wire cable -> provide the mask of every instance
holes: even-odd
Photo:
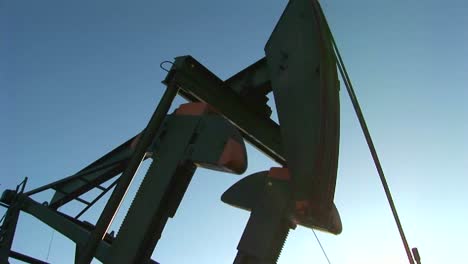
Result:
[[[49,244],[47,253],[46,258],[47,261],[49,258],[50,253],[53,240],[55,232],[55,231],[53,228],[51,238]]]
[[[320,240],[317,235],[314,229],[312,229],[312,231],[322,251],[328,263],[331,264],[331,262],[325,250],[320,241]]]
[[[414,260],[407,241],[399,218],[397,212],[394,202],[379,159],[373,142],[361,109],[356,95],[350,79],[336,43],[324,15],[323,10],[319,8],[327,29],[329,37],[332,42],[333,53],[335,54],[336,62],[350,98],[362,129],[364,135],[382,184],[395,221],[410,264],[414,264]]]
[[[167,72],[169,72],[169,69],[165,68],[164,69],[164,64],[170,63],[169,64],[173,65],[173,62],[169,61],[165,60],[167,61],[162,61],[160,64],[160,68]]]

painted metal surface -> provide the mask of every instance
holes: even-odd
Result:
[[[268,185],[269,177],[268,178],[269,171],[261,171],[247,176],[240,180],[223,193],[221,200],[230,205],[244,210],[251,211],[260,200],[263,192]],[[340,217],[335,205],[333,203],[333,208],[329,214],[329,218],[324,219],[313,215],[304,215],[299,213],[291,199],[293,193],[290,193],[290,196],[285,196],[285,198],[290,204],[289,211],[285,212],[284,216],[289,218],[295,224],[301,225],[308,228],[316,229],[334,234],[339,234],[342,230],[342,226]],[[283,182],[279,184],[290,185],[290,182]]]
[[[174,64],[166,78],[165,83],[172,79],[180,88],[179,94],[188,100],[194,102],[200,101],[207,103],[213,107],[240,130],[244,138],[265,154],[280,164],[285,164],[285,160],[281,144],[281,137],[279,127],[273,120],[261,113],[261,108],[256,108],[253,103],[245,100],[235,91],[230,88],[229,86],[191,56],[184,56],[175,58]]]
[[[156,263],[150,257],[168,218],[174,216],[191,179],[196,167],[202,167],[230,173],[241,174],[247,169],[247,154],[241,134],[231,123],[215,112],[197,114],[175,111],[175,114],[166,117],[161,128],[147,151],[153,153],[157,161],[152,164],[115,239],[106,234],[93,252],[93,256],[105,263]],[[14,191],[5,191],[1,199],[1,203],[17,205],[14,213],[18,216],[20,210],[29,213],[72,240],[77,244],[77,261],[79,261],[84,247],[88,242],[94,226],[80,221],[59,212],[55,209],[45,204],[40,204],[29,198],[27,194],[19,194]],[[6,253],[1,255],[7,260],[11,251],[10,247],[5,247]],[[112,155],[106,155],[104,160],[112,160]],[[115,151],[116,157],[120,157],[120,151]],[[75,178],[71,178],[74,184],[78,183]],[[11,230],[14,234],[15,226],[11,226]]]
[[[72,176],[67,177],[60,180],[35,189],[25,193],[31,195],[49,189],[55,190],[55,192],[49,203],[49,206],[57,209],[92,189],[97,188],[103,191],[104,188],[100,187],[101,184],[121,174],[133,152],[135,143],[139,135],[137,135],[92,163]]]
[[[291,191],[291,186],[288,180],[280,179],[269,178],[258,192],[258,198],[252,206],[252,211],[237,248],[238,252],[233,264],[273,264],[277,262],[291,227],[291,223],[289,215]]]
[[[288,168],[291,170],[295,201],[307,201],[309,205],[319,212],[328,212],[332,209],[337,172],[339,137],[339,87],[334,56],[328,36],[325,22],[318,9],[318,2],[313,0],[294,0],[289,2],[265,47],[265,51],[273,89],[279,119],[284,155]]]
[[[150,166],[123,222],[111,250],[109,263],[145,263],[150,257],[169,218],[174,217],[197,166],[201,167],[239,174],[243,173],[247,167],[247,162],[245,146],[238,130],[224,118],[216,114],[207,114],[199,116],[190,114],[186,115],[173,114],[168,117],[158,136],[159,140],[154,143],[156,159]],[[232,149],[229,144],[233,141],[241,147]],[[230,152],[226,160],[221,159],[225,154],[227,149]],[[231,164],[231,160],[237,161]]]
[[[96,224],[96,225],[82,251],[77,263],[86,264],[90,263],[97,248],[100,242],[104,237],[112,222],[133,179],[136,172],[146,155],[147,150],[157,134],[160,127],[163,122],[174,99],[177,94],[178,90],[176,86],[170,83],[167,87],[155,111],[149,121],[140,139],[137,143],[134,151],[117,184],[105,206]]]
[[[139,263],[148,261],[168,217],[173,217],[189,183],[196,166],[239,174],[245,172],[247,160],[243,138],[290,171],[292,177],[271,179],[261,173],[247,177],[223,194],[223,201],[253,212],[239,246],[239,254],[236,263],[275,263],[290,226],[298,219],[300,224],[313,228],[321,228],[332,233],[340,233],[341,224],[336,208],[333,204],[337,167],[339,135],[339,90],[334,58],[324,18],[319,11],[318,1],[312,0],[291,0],[280,19],[265,47],[266,56],[228,79],[223,81],[190,56],[177,57],[164,82],[170,91],[162,100],[143,134],[143,139],[129,141],[73,176],[42,187],[21,196],[23,210],[35,216],[77,243],[77,263],[89,263],[94,255],[105,263]],[[57,212],[57,208],[73,199],[80,200],[79,196],[124,171],[124,173],[95,227]],[[156,149],[161,155],[151,167],[115,240],[106,233],[137,167],[146,156],[149,147]],[[177,120],[191,120],[166,134],[163,120],[174,97],[177,92],[192,102],[208,102],[217,114],[200,117],[184,117]],[[57,191],[49,207],[36,202],[26,196],[51,188]],[[271,120],[266,94],[274,92],[280,125]],[[298,203],[305,214],[298,217],[296,210]],[[244,153],[234,160],[231,153],[238,153],[241,148]],[[153,140],[165,135],[165,139]],[[184,127],[190,123],[192,128]]]

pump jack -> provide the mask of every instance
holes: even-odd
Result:
[[[190,56],[177,57],[163,82],[168,87],[146,128],[140,133],[94,162],[74,175],[29,191],[24,191],[25,182],[15,190],[5,190],[0,201],[9,209],[0,231],[0,263],[8,263],[9,257],[32,263],[46,263],[12,250],[12,243],[20,210],[29,213],[76,243],[75,263],[90,263],[94,257],[104,263],[157,263],[150,258],[168,219],[173,218],[197,166],[229,173],[241,174],[247,169],[247,156],[244,143],[245,139],[279,164],[279,168],[270,168],[243,178],[223,194],[221,201],[252,212],[240,241],[234,264],[276,263],[290,228],[301,225],[335,234],[341,233],[341,221],[337,210],[333,203],[338,161],[339,127],[339,87],[335,58],[325,19],[317,0],[290,0],[265,47],[266,56],[224,81],[219,78]],[[144,159],[154,159],[116,236],[106,233],[138,167]],[[80,216],[113,188],[112,195],[95,225],[79,220]],[[65,215],[58,208],[72,201],[78,201],[86,206],[75,216]],[[46,190],[52,190],[56,192],[49,202],[39,204],[29,196]],[[271,112],[266,95],[270,92],[274,94],[280,125],[270,119]],[[169,107],[177,93],[191,102],[168,114]],[[101,190],[100,194],[90,202],[80,197],[91,190]],[[114,182],[107,187],[101,185],[110,180]]]

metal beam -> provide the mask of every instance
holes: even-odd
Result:
[[[35,201],[24,194],[19,194],[17,198],[20,205],[19,209],[33,216],[76,243],[77,245],[82,246],[87,242],[87,239],[91,233],[88,226],[84,223],[51,209]],[[109,240],[101,240],[98,246],[95,255],[98,260],[105,263],[108,259],[108,255],[111,244]],[[156,264],[157,262],[151,260],[150,263]]]
[[[168,205],[171,195],[175,194],[171,188],[174,184],[174,178],[184,173],[178,172],[181,165],[181,160],[184,156],[199,122],[198,118],[187,117],[182,119],[178,118],[172,118],[169,125],[168,131],[158,150],[158,159],[151,164],[141,184],[128,212],[124,219],[111,249],[110,259],[109,263],[143,263],[150,258],[163,229],[168,219]],[[193,169],[188,177],[191,177],[195,169]]]
[[[132,180],[144,157],[148,148],[153,141],[176,95],[178,90],[176,86],[170,83],[167,87],[165,92],[155,111],[135,148],[135,150],[130,160],[112,194],[98,220],[96,225],[83,249],[80,257],[78,263],[82,264],[86,264],[90,263],[100,242],[103,238],[111,224],[118,210]]]
[[[270,117],[272,112],[271,108],[267,103],[269,99],[266,95],[272,91],[272,88],[268,70],[266,57],[261,59],[245,68],[228,79],[224,81],[224,84],[231,89],[241,97],[242,101],[252,107],[252,110],[255,111],[266,118]]]
[[[82,215],[90,208],[100,199],[110,190],[118,183],[119,178],[118,177],[115,181],[106,188],[103,189],[101,193],[92,200],[89,204],[89,205],[82,209],[75,217],[75,219],[77,219]]]
[[[15,251],[10,251],[10,257],[21,261],[26,263],[35,264],[50,264],[47,262],[45,262],[29,256],[23,254]]]
[[[200,101],[208,103],[218,111],[241,131],[245,139],[268,156],[280,164],[285,165],[286,161],[283,155],[279,125],[264,115],[259,114],[257,110],[244,100],[220,79],[197,61],[191,56],[176,57],[171,69],[163,83],[169,83],[169,80],[173,80],[180,88],[179,92],[182,96],[191,101]]]
[[[7,210],[2,226],[0,228],[0,263],[8,263],[8,257],[12,246],[20,211],[19,206],[17,201],[13,201]]]
[[[63,215],[47,207],[38,203],[30,198],[24,195],[23,194],[20,198],[22,206],[21,210],[30,214],[59,232],[71,240],[80,245],[84,245],[87,241],[90,231],[83,226],[79,225],[75,222],[67,218]],[[101,242],[95,256],[100,260],[105,261],[106,253],[111,246],[106,242]]]
[[[265,185],[262,191],[258,195],[258,199],[252,209],[249,219],[237,248],[238,252],[233,264],[276,264],[290,229],[291,225],[290,215],[291,209],[291,187],[289,179],[276,179],[272,177],[265,170]]]
[[[19,218],[21,203],[18,199],[18,195],[22,195],[24,191],[28,178],[26,177],[18,186],[17,184],[15,191],[11,190],[7,191],[3,193],[0,199],[2,203],[7,203],[8,207],[7,211],[3,219],[2,225],[0,227],[0,263],[9,263],[8,259],[11,249],[13,242],[17,224]]]
[[[97,187],[104,182],[116,176],[122,172],[129,160],[133,151],[133,145],[139,135],[136,135],[121,145],[89,165],[75,174],[65,178],[24,193],[29,196],[30,196],[43,191],[51,189],[55,190],[56,192],[50,202],[50,207],[57,209],[70,201],[92,189]]]
[[[168,219],[175,216],[176,211],[179,206],[188,187],[197,166],[212,169],[239,174],[243,173],[247,166],[245,146],[239,131],[223,117],[211,113],[206,115],[182,114],[181,107],[174,114],[167,117],[163,128],[155,141],[153,152],[159,157],[150,165],[147,173],[142,182],[114,241],[109,256],[109,263],[146,263],[153,252]],[[232,144],[237,144],[237,148],[231,148]],[[229,152],[229,157],[224,155]]]

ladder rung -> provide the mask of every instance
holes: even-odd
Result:
[[[82,199],[83,198],[76,197],[75,200],[76,200],[87,205],[90,205],[91,203],[87,201]]]
[[[107,189],[99,185],[97,185],[93,187],[96,188],[102,191],[106,191]],[[91,181],[83,177],[79,177],[78,179],[84,181],[86,183],[91,183]]]
[[[84,181],[86,183],[91,183],[91,181],[83,177],[79,177],[78,179]],[[93,187],[96,188],[97,188],[101,190],[102,191],[106,191],[107,189],[99,185]]]

